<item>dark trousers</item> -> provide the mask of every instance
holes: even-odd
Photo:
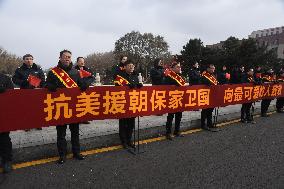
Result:
[[[252,103],[244,103],[243,105],[242,103],[241,112],[241,120],[253,121],[252,120],[252,116],[250,110],[252,106]]]
[[[4,133],[0,133],[0,155],[2,158],[2,162],[11,161],[12,161],[12,146],[11,139],[9,135],[9,132],[2,132]]]
[[[122,144],[130,144],[131,142],[133,131],[133,130],[135,126],[135,117],[131,118],[127,118],[119,119],[119,136]]]
[[[266,114],[268,110],[270,104],[272,100],[273,99],[263,99],[261,102],[261,114]]]
[[[284,105],[284,97],[279,97],[281,98],[277,98],[276,105],[276,107],[278,111],[282,109]]]
[[[201,127],[205,127],[205,121],[207,118],[207,127],[211,127],[209,128],[213,127],[212,118],[212,113],[214,109],[215,108],[209,108],[207,109],[202,109],[201,114]]]
[[[175,129],[174,134],[176,134],[180,132],[180,124],[182,116],[182,112],[178,112],[174,113],[169,113],[167,117],[166,128],[166,132],[167,134],[171,134],[172,130],[172,125],[173,119],[175,116]]]
[[[67,125],[58,125],[60,126],[56,126],[57,132],[57,145],[59,156],[66,156],[67,152],[67,149],[66,134]],[[79,124],[77,123],[73,123],[68,125],[71,132],[71,138],[72,150],[73,154],[79,154],[80,152],[79,134]]]

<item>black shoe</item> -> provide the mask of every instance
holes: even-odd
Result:
[[[207,126],[201,126],[201,129],[205,130],[210,131],[210,128]]]
[[[79,160],[84,160],[85,158],[86,157],[80,154],[73,154],[73,158]]]
[[[269,115],[265,113],[261,114],[261,117],[269,117]]]
[[[173,140],[171,134],[166,134],[166,139],[171,140]]]
[[[5,161],[2,163],[3,169],[3,173],[10,173],[12,170],[12,162],[10,161]]]
[[[217,132],[221,130],[220,129],[216,127],[209,127],[209,131],[213,132]]]
[[[254,124],[255,124],[257,123],[253,120],[248,120],[247,123]]]
[[[31,129],[26,129],[23,131],[27,132],[31,131]]]
[[[128,144],[127,142],[128,147],[135,148],[135,145],[133,143],[129,142]]]
[[[176,132],[174,133],[175,137],[184,137],[183,133],[182,135],[181,132]]]
[[[58,161],[56,162],[59,164],[64,164],[66,161],[66,156],[60,156]]]
[[[42,130],[42,128],[36,128],[36,130]]]
[[[124,149],[129,149],[129,146],[125,143],[123,143],[121,144]]]
[[[243,119],[241,119],[242,124],[243,123],[247,123],[247,120]]]

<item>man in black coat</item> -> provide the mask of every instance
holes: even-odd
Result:
[[[214,109],[215,108],[209,108],[205,109],[202,109],[201,114],[201,127],[202,129],[214,132],[217,131],[217,130],[218,129],[214,128],[212,120],[212,113]],[[214,74],[215,70],[215,66],[213,64],[209,64],[208,66],[207,64],[207,68],[203,73],[202,71],[201,78],[201,84],[208,85],[206,86],[218,85],[218,82],[216,77]],[[207,126],[205,123],[206,119],[207,121]]]
[[[67,83],[62,81],[63,78],[58,78],[60,77],[56,75],[61,75],[55,73],[55,70],[57,70],[67,73],[69,78],[70,78],[74,81],[73,85],[68,87],[69,88],[75,87],[79,86],[82,91],[85,91],[88,87],[88,86],[80,77],[78,70],[74,69],[71,60],[72,53],[68,50],[64,50],[60,52],[60,54],[59,61],[57,67],[54,68],[48,73],[46,82],[46,86],[50,92],[55,92],[57,88],[67,88],[67,87]],[[63,164],[66,160],[67,150],[67,143],[65,138],[66,134],[67,124],[63,124],[65,125],[60,125],[56,126],[57,134],[57,144],[58,152],[60,157],[58,161],[59,164]],[[71,139],[73,156],[74,158],[79,160],[83,160],[85,157],[80,154],[79,131],[79,123],[72,123],[68,125],[71,132]]]
[[[185,82],[181,75],[181,66],[179,62],[174,62],[171,64],[171,68],[169,73],[165,78],[164,84],[166,85],[170,85],[183,86]],[[175,116],[175,129],[173,134],[177,137],[183,137],[183,136],[180,131],[180,124],[182,116],[182,112],[176,112],[174,113],[168,113],[166,125],[166,137],[168,140],[172,140],[172,135],[171,137],[172,129],[172,125],[173,119]]]
[[[228,84],[230,81],[230,75],[227,70],[227,67],[224,65],[222,68],[222,70],[218,72],[217,77],[219,84],[223,85],[224,84]]]
[[[283,109],[282,111],[284,104],[284,97],[281,97],[277,98],[276,104],[276,108],[278,113],[284,113]],[[282,83],[284,82],[284,71],[281,71],[278,73],[277,82]]]
[[[158,58],[154,60],[154,68],[152,68],[150,72],[150,76],[152,81],[152,85],[161,85],[163,84],[164,76],[165,78],[164,72],[163,63],[161,59],[159,58]]]
[[[241,84],[242,82],[242,77],[246,74],[245,71],[245,70],[244,66],[240,66],[239,68],[235,67],[237,68],[234,68],[231,74],[231,76],[230,83],[235,84]]]
[[[124,63],[127,61],[128,57],[123,55],[120,57],[120,59],[119,63],[112,68],[113,76],[113,80],[115,80],[117,75],[119,75],[124,69]]]
[[[189,72],[189,85],[198,85],[200,84],[200,80],[201,76],[200,75],[200,71],[198,62],[195,62]]]
[[[23,56],[23,60],[24,62],[21,67],[17,68],[14,75],[12,79],[14,83],[14,84],[18,85],[21,89],[31,89],[44,87],[45,83],[45,77],[43,72],[40,66],[39,66],[33,62],[33,57],[31,54],[27,54]],[[35,86],[32,82],[31,83],[29,77],[32,77],[30,76],[34,76],[37,78],[41,80],[39,86]]]
[[[244,123],[250,123],[255,124],[255,121],[253,119],[253,115],[251,113],[252,103],[254,102],[248,102],[250,103],[246,103],[242,104],[241,111],[241,122]],[[254,71],[253,69],[249,69],[246,74],[247,75],[243,75],[242,79],[242,83],[251,83],[255,84],[257,83],[254,79]]]
[[[33,57],[31,54],[27,54],[23,56],[23,60],[24,62],[21,67],[18,67],[15,72],[14,76],[12,77],[13,83],[21,88],[19,89],[28,89],[41,88],[45,86],[45,76],[40,66],[39,66],[33,62]],[[36,83],[32,82],[31,80],[37,80],[40,82]],[[43,128],[37,128],[37,130],[41,130]],[[26,129],[25,131],[30,131],[30,129]],[[35,77],[32,79],[30,78]]]
[[[0,135],[0,155],[2,159],[2,163],[3,171],[4,173],[8,173],[11,172],[12,168],[12,146],[11,139],[9,135],[9,132],[1,132]],[[5,74],[0,74],[0,96],[1,98],[1,94],[5,92],[7,88],[8,89],[13,89],[14,87],[12,82],[10,78],[9,77],[4,75]]]
[[[116,78],[114,80],[114,84],[117,86],[129,86],[131,89],[136,88],[140,88],[144,85],[138,81],[138,77],[134,72],[134,68],[135,68],[134,64],[132,60],[128,60],[124,62],[124,66],[122,71],[120,71]],[[135,145],[131,142],[132,138],[133,130],[135,126],[135,117],[132,117],[128,118],[123,118],[119,119],[119,135],[123,148],[127,149],[130,147],[135,147]]]
[[[80,77],[90,86],[95,80],[94,74],[93,73],[89,68],[85,66],[85,61],[84,57],[78,57],[77,60],[77,66],[76,64],[75,69],[79,70],[78,71],[83,70],[85,71],[84,73],[80,74]],[[85,75],[88,74],[90,76]],[[83,74],[85,73],[87,74]]]
[[[272,69],[268,69],[264,74],[263,72],[261,79],[263,83],[272,83],[276,81],[274,77],[274,71]],[[272,99],[262,99],[261,104],[261,117],[269,117],[269,115],[267,113],[270,103],[271,103]]]

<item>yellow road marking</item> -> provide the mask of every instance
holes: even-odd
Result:
[[[37,160],[27,162],[19,163],[13,165],[13,169],[19,169],[27,167],[39,165],[54,162],[56,161],[60,158],[56,157],[50,157],[52,158],[48,158]],[[122,149],[122,145],[118,145],[114,146],[95,149],[82,152],[80,153],[85,156],[97,154],[112,151]],[[159,141],[166,140],[166,138],[165,136],[161,136],[161,137],[152,138],[139,141],[139,144],[144,144],[151,143]],[[227,125],[240,122],[240,119],[237,119],[233,120],[217,124],[217,127],[223,127]],[[187,131],[182,132],[182,134],[187,135],[202,131],[202,129],[198,129],[200,128],[196,129],[192,129]],[[67,156],[67,160],[68,159],[72,158],[72,154],[68,154]],[[276,112],[274,111],[267,114],[272,114]],[[253,117],[260,117],[260,115],[257,115]],[[0,169],[0,172],[3,172],[3,169]]]

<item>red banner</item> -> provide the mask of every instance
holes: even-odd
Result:
[[[208,87],[203,85],[195,86],[146,86],[139,89],[129,89],[129,87],[98,86],[89,88],[87,91],[83,92],[76,88],[66,89],[58,89],[57,92],[52,93],[44,89],[32,89],[10,90],[4,93],[0,94],[0,131],[8,131],[34,128],[78,122],[90,120],[109,119],[114,119],[130,117],[156,115],[170,112],[187,111],[215,107],[221,107],[234,104],[240,104],[267,98],[273,99],[284,95],[283,83],[279,84],[274,84],[254,85],[250,84],[236,85],[220,85]]]

